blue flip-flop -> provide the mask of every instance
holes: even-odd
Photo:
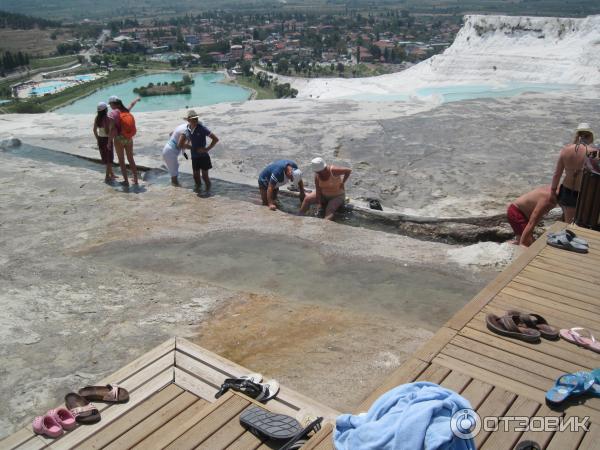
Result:
[[[600,368],[591,371],[591,374],[594,378],[594,383],[590,389],[590,394],[600,397]]]
[[[575,373],[562,375],[555,381],[555,385],[546,393],[546,401],[549,405],[554,406],[558,405],[571,396],[578,395],[588,392],[594,386],[596,379],[590,372],[581,371]]]

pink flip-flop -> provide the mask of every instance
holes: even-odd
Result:
[[[63,430],[60,425],[52,416],[48,415],[39,416],[34,419],[32,424],[33,430],[36,434],[45,435],[52,438],[56,438],[62,435],[64,431]]]
[[[589,349],[595,352],[600,353],[600,343],[598,343],[593,335],[590,331],[585,328],[579,327],[575,327],[570,329],[560,329],[560,336],[564,339],[579,346]]]
[[[73,430],[76,426],[76,421],[74,416],[68,409],[64,408],[59,408],[48,411],[47,415],[51,416],[64,430],[69,431]]]

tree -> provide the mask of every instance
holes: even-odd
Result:
[[[241,64],[241,66],[242,72],[244,76],[248,77],[252,75],[252,63],[249,61],[243,61]]]
[[[343,63],[342,62],[338,62],[337,66],[337,70],[340,75],[342,75],[344,73],[345,67]]]
[[[277,72],[282,74],[286,74],[288,72],[289,68],[289,64],[287,59],[285,58],[283,58],[279,60],[277,64]]]

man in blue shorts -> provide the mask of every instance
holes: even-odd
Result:
[[[279,160],[270,164],[261,171],[258,180],[258,184],[263,205],[268,206],[272,211],[277,209],[275,202],[279,187],[285,185],[289,180],[297,187],[300,193],[300,202],[304,201],[305,195],[304,186],[302,180],[302,173],[295,162],[290,160]]]
[[[199,121],[198,114],[193,110],[189,110],[185,119],[188,123],[186,131],[180,135],[178,146],[179,149],[187,148],[191,150],[193,174],[196,189],[200,191],[201,183],[200,172],[205,183],[206,191],[210,191],[211,183],[208,172],[212,167],[211,159],[208,152],[218,143],[219,139]],[[206,137],[210,137],[211,143],[207,146],[207,142]]]

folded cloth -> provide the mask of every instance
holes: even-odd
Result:
[[[476,450],[472,439],[463,440],[453,434],[451,427],[451,418],[457,411],[471,407],[468,401],[454,392],[429,382],[416,382],[399,386],[385,393],[376,400],[367,413],[356,415],[345,414],[337,417],[334,435],[334,442],[336,450],[416,450],[423,449],[432,450],[436,449],[451,450]]]

